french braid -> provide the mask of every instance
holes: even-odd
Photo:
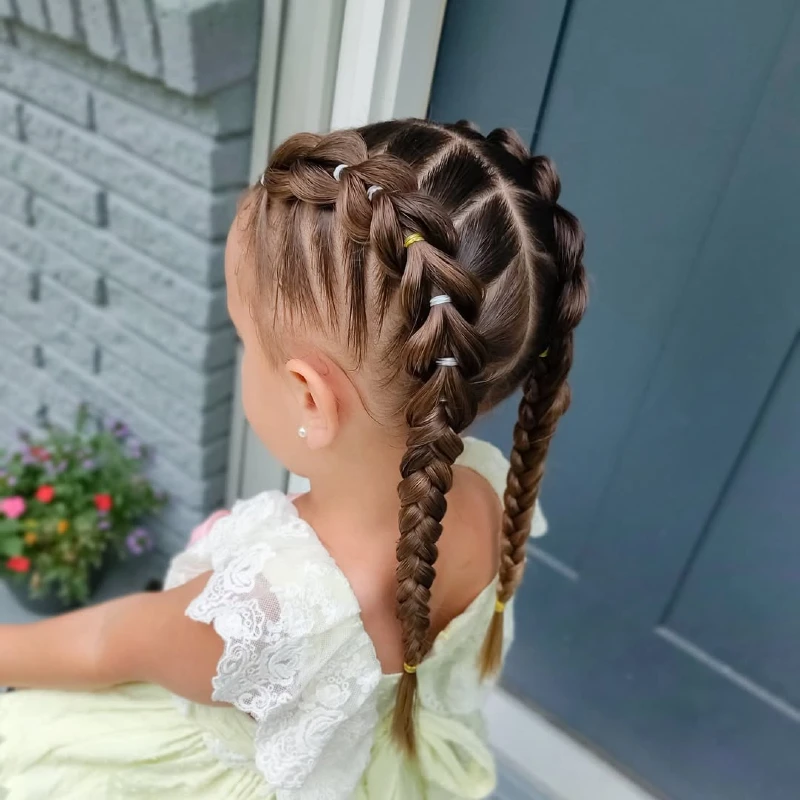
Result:
[[[452,484],[454,463],[464,448],[459,434],[475,419],[479,402],[471,384],[482,372],[486,349],[475,327],[482,297],[481,285],[456,259],[458,238],[452,221],[435,200],[417,192],[397,193],[382,191],[375,196],[376,207],[372,225],[372,240],[380,260],[399,276],[399,292],[403,323],[397,340],[402,364],[412,384],[406,408],[407,449],[401,463],[398,563],[397,613],[403,628],[404,667],[395,708],[393,731],[396,741],[409,752],[414,752],[414,702],[416,691],[416,669],[430,649],[430,594],[443,518],[447,508],[446,495]],[[404,247],[402,237],[417,233],[423,238]],[[448,300],[431,306],[434,296]]]

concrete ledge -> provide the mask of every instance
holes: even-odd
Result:
[[[104,60],[126,66],[130,71],[158,80],[168,87],[191,97],[206,96],[243,81],[254,73],[258,58],[262,3],[258,0],[89,0],[0,0],[0,27],[4,28],[7,20],[78,45]]]

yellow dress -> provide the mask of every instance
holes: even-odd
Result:
[[[120,798],[326,800],[447,800],[488,797],[495,787],[495,770],[481,710],[489,686],[478,677],[477,656],[494,608],[495,584],[491,584],[438,636],[430,655],[419,668],[418,759],[404,759],[390,739],[389,726],[398,676],[383,675],[372,644],[362,624],[358,603],[343,573],[285,495],[268,492],[235,505],[232,514],[216,522],[210,534],[176,557],[168,573],[167,587],[179,585],[208,570],[214,571],[204,591],[187,607],[187,616],[213,625],[225,644],[213,685],[213,698],[231,706],[203,706],[187,702],[152,684],[133,684],[95,693],[22,691],[0,696],[0,798],[6,791],[8,800],[116,800]],[[483,474],[502,495],[508,464],[497,449],[479,440],[467,439],[460,463]],[[545,524],[537,510],[533,532],[542,533]],[[508,611],[506,646],[511,642],[511,615]]]

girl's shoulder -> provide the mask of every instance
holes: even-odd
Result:
[[[463,437],[464,447],[463,452],[456,461],[456,465],[470,469],[485,478],[503,502],[509,470],[509,461],[499,448],[487,441],[473,437]],[[530,535],[536,537],[544,535],[547,530],[547,523],[539,505],[537,501],[534,512]]]

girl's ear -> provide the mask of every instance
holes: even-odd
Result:
[[[291,359],[285,365],[291,389],[298,406],[297,417],[300,421],[300,426],[305,429],[305,438],[307,446],[311,449],[319,449],[330,445],[338,432],[340,424],[339,406],[334,390],[326,377],[307,361],[299,359]]]

